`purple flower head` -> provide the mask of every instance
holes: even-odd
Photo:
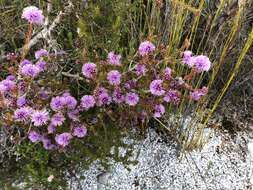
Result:
[[[161,80],[155,80],[151,82],[150,87],[150,92],[154,95],[158,96],[162,96],[165,92],[165,91],[162,86],[163,81]]]
[[[39,60],[36,64],[36,66],[39,70],[41,72],[46,70],[46,67],[47,63],[43,60]]]
[[[21,108],[20,108],[16,110],[15,109],[14,115],[14,119],[17,121],[25,122],[26,121],[29,119],[33,111],[32,108],[28,107],[23,107]]]
[[[30,141],[34,143],[37,142],[41,141],[41,135],[35,131],[30,131],[28,137]]]
[[[118,55],[113,52],[110,52],[108,55],[108,62],[113,65],[121,65],[121,55]]]
[[[129,90],[131,90],[137,86],[137,80],[135,79],[133,79],[129,81],[124,84],[124,87]]]
[[[90,95],[86,95],[82,97],[81,100],[81,107],[85,109],[85,110],[89,110],[89,109],[94,107],[96,102],[95,101],[94,97]]]
[[[70,119],[74,121],[79,121],[79,110],[77,109],[75,110],[70,110],[67,114]]]
[[[31,64],[27,64],[23,66],[22,65],[21,72],[22,74],[26,76],[34,78],[35,77],[39,74],[40,70],[36,65]]]
[[[194,60],[195,65],[194,63],[195,68],[198,73],[205,71],[208,71],[210,69],[211,65],[211,63],[208,57],[203,55],[198,55],[200,56],[196,56]]]
[[[49,134],[51,134],[55,132],[56,131],[56,127],[53,123],[52,125],[52,121],[48,126],[47,129]]]
[[[99,96],[104,93],[108,93],[108,90],[103,87],[98,87],[100,88],[95,89],[94,94],[95,96]]]
[[[141,43],[139,47],[139,54],[142,56],[147,55],[155,50],[155,47],[153,43],[152,45],[152,43],[148,41],[145,41]]]
[[[107,93],[104,93],[100,94],[97,98],[97,105],[100,106],[105,105],[109,105],[111,103],[112,99],[110,95],[106,92]]]
[[[63,97],[57,96],[53,98],[52,99],[50,103],[50,106],[53,111],[61,111],[59,110],[63,109],[65,103],[65,99]]]
[[[82,127],[75,127],[73,131],[73,136],[75,136],[79,138],[84,138],[82,137],[86,136],[87,132],[87,128],[84,126],[80,126]]]
[[[171,74],[172,72],[170,68],[168,67],[166,67],[165,70],[165,78],[166,80],[170,80],[171,78]]]
[[[116,88],[114,91],[112,96],[114,101],[117,103],[121,103],[125,101],[125,97],[124,96],[119,88]]]
[[[157,105],[155,105],[154,110],[154,116],[155,118],[159,118],[162,117],[162,116],[165,112],[165,107],[161,104]]]
[[[27,103],[26,98],[25,96],[22,96],[17,98],[17,102],[16,103],[18,107],[24,107],[26,104]]]
[[[169,90],[165,95],[163,99],[164,99],[165,102],[170,102],[177,105],[179,103],[180,99],[180,92],[176,90]]]
[[[30,7],[27,7],[23,9],[22,18],[27,20],[29,22],[33,24],[42,25],[44,21],[44,17],[41,10],[40,11],[37,7],[33,6],[28,6]]]
[[[1,93],[5,93],[13,90],[16,88],[16,83],[15,82],[11,80],[6,79],[0,82],[0,91]]]
[[[6,78],[6,80],[15,81],[15,79],[16,79],[14,75],[8,75]]]
[[[187,50],[187,52],[186,50],[183,54],[183,58],[182,62],[187,65],[189,65],[187,66],[191,68],[194,64],[194,60],[196,58],[192,56],[192,52]]]
[[[69,94],[67,95],[64,96],[64,95],[60,98],[62,98],[64,103],[67,107],[67,108],[71,110],[75,109],[77,105],[77,101],[74,97]]]
[[[97,73],[97,69],[96,64],[92,63],[85,63],[82,68],[82,73],[86,78],[90,78],[90,79],[95,77],[96,73]]]
[[[114,70],[110,71],[107,75],[107,79],[111,85],[119,85],[121,81],[121,76],[120,72],[116,70]]]
[[[135,106],[139,101],[139,97],[138,94],[131,92],[130,92],[126,94],[125,100],[127,104],[131,106]]]
[[[72,137],[72,135],[70,133],[66,132],[58,135],[56,135],[55,140],[57,144],[63,147],[67,146],[69,144]]]
[[[7,89],[5,85],[0,82],[0,93],[4,93],[7,92]]]
[[[60,126],[64,123],[65,119],[64,115],[61,113],[57,113],[53,115],[51,119],[51,124],[55,126]]]
[[[190,98],[193,100],[197,101],[201,99],[201,97],[202,97],[206,95],[208,91],[208,88],[206,87],[201,88],[203,89],[199,89],[192,91],[194,92],[190,92]]]
[[[43,143],[43,147],[47,150],[52,150],[53,149],[57,147],[53,144],[52,144],[51,140],[46,137],[43,136],[41,139],[42,143]]]
[[[49,119],[49,113],[45,110],[40,110],[38,111],[34,111],[31,115],[31,120],[34,126],[41,126],[47,124],[47,123]]]
[[[137,64],[135,67],[135,72],[138,76],[142,75],[146,75],[145,74],[147,71],[146,66],[143,64]]]
[[[20,62],[20,66],[23,67],[23,66],[28,64],[32,64],[32,62],[26,59],[25,59]]]
[[[184,58],[188,58],[192,56],[192,52],[188,50],[186,50],[185,52],[184,50],[183,57]]]
[[[45,57],[49,55],[48,51],[44,49],[41,49],[35,52],[35,58],[38,59],[41,57],[44,57],[45,55]]]

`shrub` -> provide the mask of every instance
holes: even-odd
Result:
[[[22,57],[16,57],[11,60],[19,66],[16,70],[4,80],[0,82],[1,100],[1,106],[3,110],[3,118],[2,123],[5,128],[11,128],[14,126],[19,126],[23,129],[24,137],[28,137],[32,143],[36,143],[41,142],[46,150],[58,149],[63,149],[70,143],[73,138],[82,138],[86,136],[91,125],[96,125],[96,123],[88,123],[87,117],[91,111],[95,118],[100,112],[104,117],[98,118],[98,123],[104,123],[105,115],[114,121],[116,126],[137,126],[139,122],[146,123],[153,117],[160,118],[165,112],[165,105],[177,106],[183,97],[182,94],[190,101],[198,101],[207,94],[207,88],[193,89],[191,82],[192,78],[210,69],[211,63],[208,57],[201,55],[193,57],[190,51],[183,52],[183,61],[178,53],[177,63],[186,65],[185,71],[191,68],[188,74],[178,73],[178,71],[165,66],[163,48],[157,49],[153,43],[145,41],[140,44],[138,51],[139,56],[136,56],[128,69],[124,71],[121,62],[121,56],[114,53],[110,52],[107,60],[102,60],[97,63],[85,63],[82,68],[82,75],[85,77],[78,80],[84,80],[89,86],[89,94],[85,94],[79,101],[69,93],[69,89],[61,89],[57,90],[53,89],[54,83],[50,86],[46,83],[55,71],[50,68],[52,58],[55,54],[50,54],[46,49],[41,49],[35,52],[35,64],[24,58],[28,51],[27,45],[30,41],[33,25],[41,24],[44,19],[42,12],[35,7],[26,7],[23,12],[22,18],[26,19],[29,23],[29,27]]]

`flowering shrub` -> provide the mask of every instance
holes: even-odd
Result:
[[[88,84],[91,90],[78,99],[73,96],[68,89],[61,89],[61,91],[54,91],[54,88],[48,84],[47,77],[54,74],[55,70],[51,68],[51,62],[54,55],[43,48],[35,52],[35,62],[25,58],[27,49],[24,49],[24,53],[22,57],[13,59],[17,65],[16,69],[0,83],[1,104],[2,114],[1,123],[5,128],[18,127],[24,129],[24,136],[28,138],[32,143],[42,143],[44,148],[48,150],[64,149],[75,139],[80,139],[85,137],[89,132],[90,126],[97,125],[109,118],[114,121],[115,126],[135,126],[141,123],[146,124],[152,118],[160,118],[164,116],[168,107],[173,106],[178,107],[183,98],[189,101],[198,101],[209,92],[206,86],[199,89],[195,89],[192,84],[192,80],[195,76],[207,71],[211,68],[211,63],[208,57],[201,55],[193,56],[192,51],[187,51],[183,52],[183,57],[178,56],[177,61],[189,71],[188,74],[180,75],[175,68],[171,67],[164,62],[163,48],[157,48],[151,41],[144,41],[139,45],[138,52],[138,56],[134,57],[130,67],[125,66],[126,63],[122,63],[122,57],[114,52],[108,53],[107,60],[103,60],[95,63],[90,62],[84,63],[80,72],[83,76],[84,81]],[[24,9],[22,17],[27,20],[30,24],[26,42],[29,42],[32,25],[39,25],[43,24],[44,17],[42,11],[32,6]],[[94,119],[99,121],[90,122],[86,114],[92,113]],[[102,113],[103,117],[98,116]]]

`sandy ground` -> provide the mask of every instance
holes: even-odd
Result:
[[[143,140],[134,140],[130,138],[123,139],[129,144],[134,144],[134,156],[130,159],[139,161],[137,165],[124,166],[123,164],[116,162],[112,159],[110,169],[105,171],[98,161],[93,163],[88,170],[83,171],[82,175],[86,178],[81,180],[80,179],[79,183],[71,184],[71,189],[100,190],[179,190],[183,189],[190,190],[246,190],[252,189],[253,177],[251,180],[253,168],[253,160],[250,152],[247,150],[251,147],[247,133],[241,133],[232,138],[224,133],[215,135],[203,149],[202,151],[196,151],[188,153],[182,157],[178,157],[176,146],[172,143],[165,143],[154,130],[151,129],[147,137]],[[123,156],[125,151],[122,147],[120,152]]]

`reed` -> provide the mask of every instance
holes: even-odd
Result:
[[[242,21],[244,17],[245,3],[239,4],[229,12],[229,18],[221,22],[221,19],[228,8],[233,6],[229,0],[222,0],[213,14],[206,12],[208,4],[203,0],[177,0],[169,1],[163,1],[163,12],[156,1],[148,1],[147,5],[147,9],[143,9],[139,15],[139,19],[145,27],[141,33],[149,37],[156,36],[158,43],[166,45],[166,55],[163,61],[164,66],[170,66],[179,75],[183,76],[189,73],[189,69],[184,68],[178,58],[184,49],[188,49],[197,54],[204,54],[210,56],[212,63],[212,69],[211,73],[195,76],[191,83],[196,90],[200,85],[206,84],[210,91],[210,95],[205,97],[194,106],[192,101],[187,100],[187,93],[185,93],[179,106],[175,109],[170,106],[167,108],[168,114],[168,118],[175,114],[184,117],[188,114],[191,114],[192,118],[187,124],[187,126],[182,126],[182,122],[174,122],[178,124],[170,131],[180,131],[178,138],[184,150],[197,148],[201,148],[206,141],[211,136],[204,133],[210,119],[235,77],[252,43],[252,31],[249,35],[244,47],[242,47],[237,60],[233,67],[230,71],[222,89],[216,96],[211,98],[212,91],[217,77],[221,71],[221,67],[225,62],[231,51],[231,47],[234,46],[240,31]],[[165,121],[157,119],[160,124],[168,129],[168,125]],[[204,19],[206,24],[204,28],[199,22]],[[219,46],[219,54],[217,55],[216,50],[218,44]],[[199,33],[201,28],[204,33]],[[158,27],[160,30],[153,30]],[[220,37],[223,37],[221,42]],[[226,36],[224,39],[224,33]]]

